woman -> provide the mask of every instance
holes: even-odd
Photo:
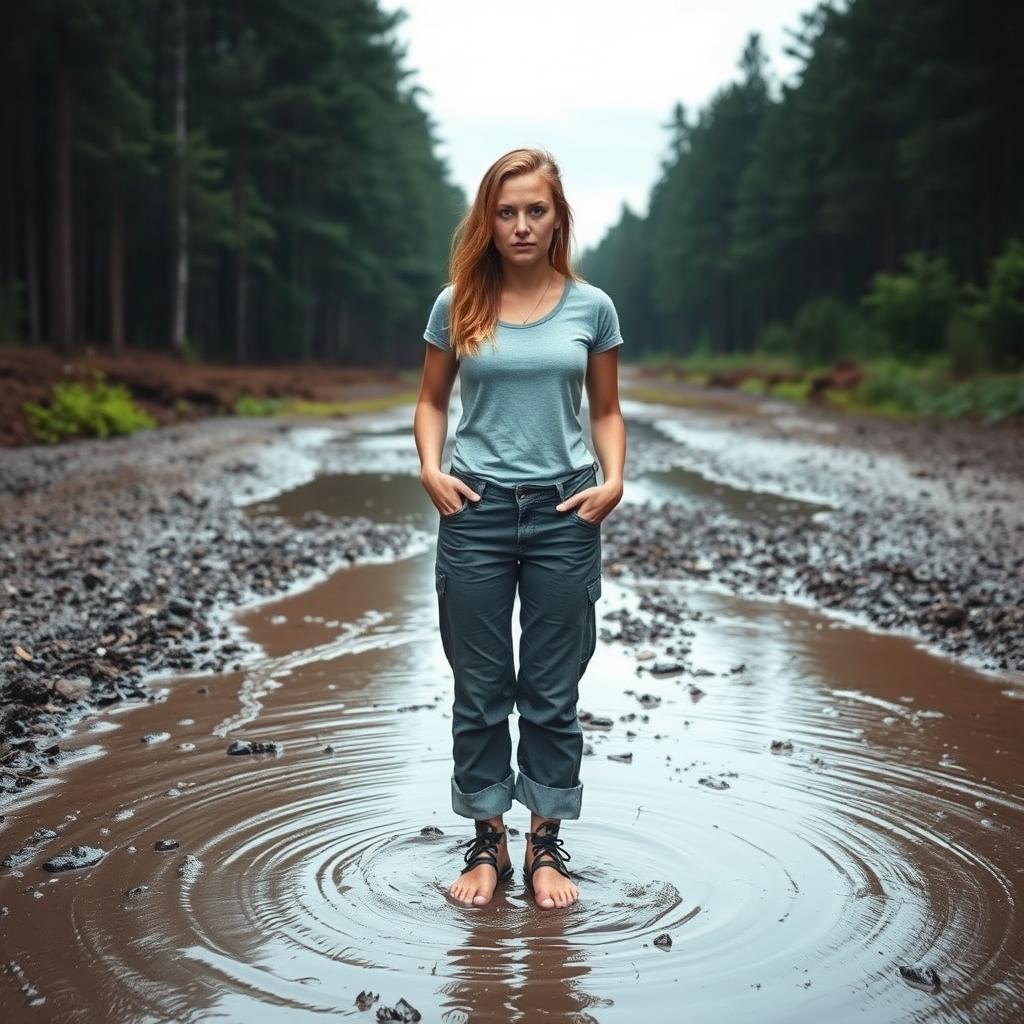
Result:
[[[601,585],[601,522],[621,499],[626,434],[618,402],[617,347],[622,343],[616,310],[607,294],[573,274],[568,257],[572,218],[554,158],[542,149],[516,149],[499,158],[485,173],[473,205],[455,231],[450,264],[451,281],[437,296],[423,336],[428,343],[414,425],[423,486],[440,513],[435,573],[442,647],[454,673],[452,810],[475,821],[475,835],[466,845],[466,864],[447,892],[465,906],[488,904],[498,883],[513,875],[502,818],[515,798],[531,810],[523,873],[539,907],[565,907],[578,899],[559,829],[562,820],[580,817],[582,733],[577,716],[578,684],[596,647],[596,607]],[[450,473],[439,468],[448,425],[449,398],[456,375],[461,374],[462,415],[456,431]],[[587,387],[592,438],[605,480],[596,484],[597,463],[584,443],[579,416],[583,383]],[[508,717],[515,705],[519,712],[518,775],[512,773]],[[515,672],[511,627],[513,602],[517,587],[521,603],[518,677]]]

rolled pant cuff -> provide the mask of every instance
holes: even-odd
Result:
[[[515,780],[514,798],[541,817],[556,819],[575,819],[580,818],[583,784],[570,788],[554,788],[541,785],[520,771]]]
[[[453,774],[451,781],[451,795],[453,811],[457,814],[479,820],[492,818],[509,810],[512,804],[514,787],[512,771],[503,781],[469,794],[461,791],[457,785]]]

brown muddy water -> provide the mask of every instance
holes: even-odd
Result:
[[[450,674],[440,643],[432,568],[437,516],[414,476],[367,470],[358,475],[324,475],[277,498],[271,506],[289,516],[308,511],[416,519],[425,529],[423,548],[397,563],[354,566],[304,591],[242,611],[237,620],[265,652],[241,673],[165,680],[160,702],[101,713],[61,744],[75,760],[7,810],[3,854],[22,846],[38,827],[59,833],[20,868],[0,874],[0,1007],[4,1020],[280,1022],[339,1016],[368,1021],[403,998],[429,1021],[970,1021],[1017,1021],[1024,996],[1024,927],[1019,906],[1024,870],[1024,702],[1013,679],[975,672],[914,645],[796,605],[739,599],[690,583],[621,583],[605,568],[598,649],[581,684],[580,710],[614,719],[610,730],[588,730],[583,817],[562,827],[582,898],[565,910],[539,911],[524,893],[520,868],[529,814],[517,804],[507,817],[516,878],[485,908],[462,908],[445,899],[472,827],[450,811]],[[646,473],[627,484],[627,500],[656,496],[698,504],[722,486],[681,471]],[[57,874],[43,871],[43,861],[75,843],[107,851],[96,866]],[[280,752],[241,758],[225,753],[235,739],[276,741]],[[655,642],[629,643],[636,622],[656,619],[673,627]],[[800,502],[730,491],[734,502],[783,502],[786,514],[799,514]],[[938,989],[904,977],[899,968],[937,971]],[[689,670],[661,676],[646,670],[674,656]],[[372,438],[381,446],[409,444],[408,429]],[[368,1011],[354,1005],[363,989],[380,995]]]

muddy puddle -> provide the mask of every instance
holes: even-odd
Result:
[[[445,900],[470,824],[450,811],[450,680],[439,637],[432,567],[435,514],[414,477],[365,467],[358,476],[325,475],[253,510],[415,519],[429,534],[422,551],[397,563],[354,566],[305,591],[246,610],[237,618],[266,653],[240,673],[166,680],[158,703],[107,710],[61,743],[75,759],[6,810],[0,854],[16,851],[41,827],[58,834],[0,877],[0,1006],[5,1020],[298,1022],[336,1015],[366,1021],[405,998],[428,1021],[909,1021],[1011,1021],[1024,999],[1024,930],[1017,896],[1024,881],[1024,703],[1016,683],[927,653],[905,638],[877,633],[796,605],[739,599],[689,583],[623,583],[606,569],[597,652],[581,684],[580,711],[613,720],[610,728],[587,728],[582,819],[563,826],[582,900],[567,910],[539,912],[523,892],[520,867],[529,814],[517,804],[507,817],[516,877],[487,908],[460,908]],[[697,503],[722,486],[654,465],[631,484],[631,500],[658,496]],[[71,845],[102,848],[106,855],[93,867],[52,874],[42,864]],[[382,431],[365,441],[372,455],[408,443],[408,432]],[[226,751],[235,740],[277,743],[276,753],[230,756]],[[736,505],[779,497],[727,492]],[[367,1011],[355,1005],[364,990],[380,995]]]

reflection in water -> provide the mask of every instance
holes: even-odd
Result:
[[[517,875],[487,908],[458,908],[444,897],[471,825],[449,812],[451,684],[437,633],[430,552],[400,562],[351,568],[310,591],[258,608],[244,618],[267,658],[243,673],[176,682],[161,703],[109,711],[62,745],[81,757],[53,786],[29,790],[3,823],[3,854],[20,846],[37,827],[54,828],[60,836],[17,872],[1,875],[0,1010],[11,1021],[27,1013],[27,985],[45,999],[39,1019],[124,1021],[221,1019],[276,1022],[352,1013],[360,990],[380,992],[380,1006],[406,999],[429,1020],[696,1021],[1010,1020],[1024,993],[1019,953],[1024,935],[1017,904],[1022,868],[1024,706],[1013,687],[921,652],[905,639],[868,633],[787,605],[741,601],[679,585],[619,587],[609,572],[600,611],[602,643],[581,685],[581,708],[614,721],[610,731],[588,731],[583,818],[562,827],[581,878],[581,902],[560,911],[539,911],[522,890],[522,834],[510,846]],[[696,674],[651,675],[636,646],[609,641],[622,625],[658,613],[675,634],[650,645],[660,655],[670,644]],[[108,855],[92,869],[52,877],[40,868],[45,858],[73,843],[102,846]],[[225,748],[236,737],[279,741],[279,755],[228,758]],[[909,987],[899,966],[935,966],[943,982],[937,994]],[[162,729],[172,738],[152,747],[138,737]],[[517,805],[507,819],[522,831],[528,814]],[[153,849],[163,837],[179,841],[173,852]]]
[[[540,914],[525,906],[517,912],[502,896],[496,906],[482,908],[486,913],[467,915],[482,920],[469,926],[465,944],[448,951],[448,968],[454,979],[441,986],[443,1020],[454,1024],[478,1019],[588,1021],[595,1019],[582,1011],[594,1001],[582,991],[578,981],[590,971],[585,961],[566,939],[564,914]],[[500,922],[486,922],[485,917],[500,916]]]

